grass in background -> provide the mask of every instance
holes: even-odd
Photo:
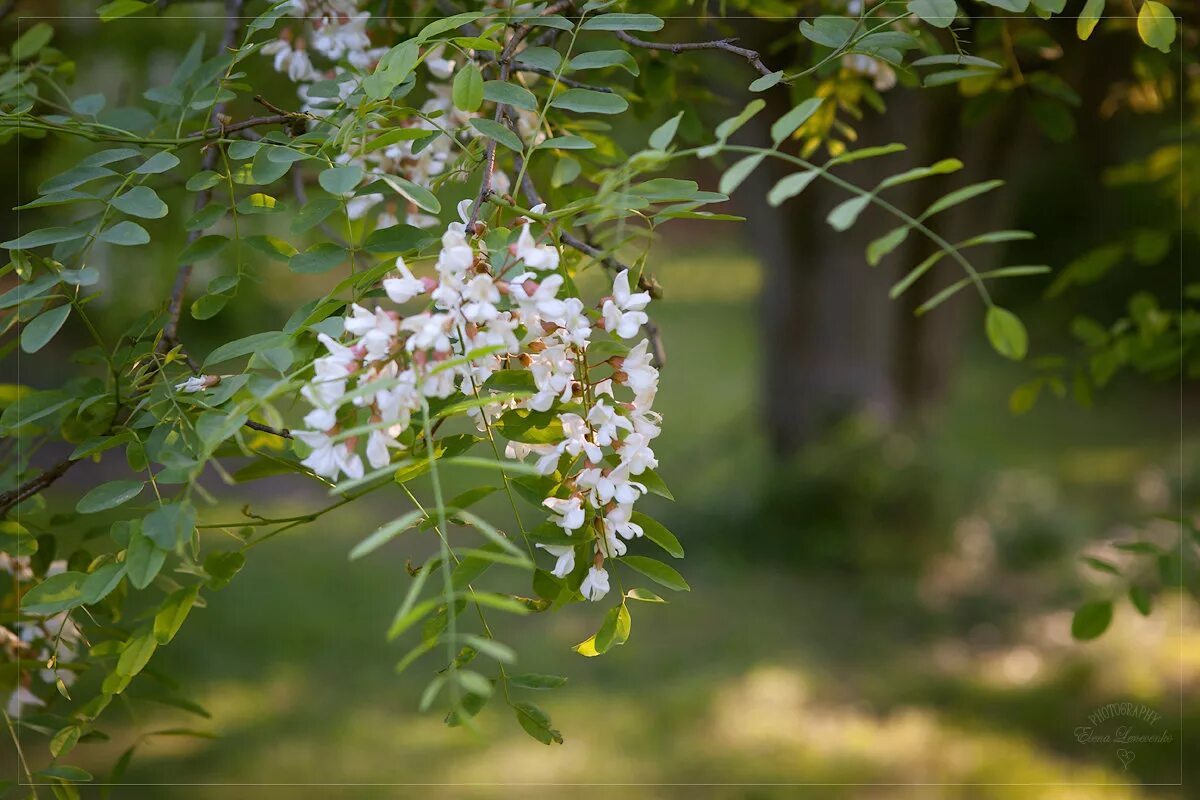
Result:
[[[363,562],[346,563],[352,543],[408,506],[399,490],[264,544],[230,587],[209,597],[153,666],[194,688],[211,721],[164,708],[128,721],[113,742],[79,748],[82,765],[101,768],[138,733],[180,725],[212,731],[216,738],[153,737],[140,750],[125,780],[175,783],[606,782],[629,783],[1117,783],[1177,780],[1178,745],[1143,745],[1126,772],[1110,747],[1076,744],[1073,731],[1097,705],[1118,700],[1142,700],[1165,715],[1164,726],[1179,734],[1181,669],[1189,687],[1200,673],[1200,640],[1193,605],[1168,596],[1149,620],[1122,606],[1112,630],[1098,643],[1078,646],[1069,640],[1070,607],[1085,586],[1104,586],[1076,567],[1080,547],[1149,516],[1179,454],[1169,403],[1115,391],[1090,413],[1050,402],[1023,419],[1009,416],[1005,398],[1022,373],[987,354],[968,360],[938,429],[920,437],[857,426],[792,470],[772,471],[755,425],[760,372],[755,305],[758,269],[743,257],[681,254],[657,271],[669,295],[655,310],[670,356],[657,403],[667,420],[657,449],[677,502],[646,501],[690,551],[682,568],[695,590],[664,606],[636,604],[630,643],[598,659],[583,659],[569,648],[595,631],[605,606],[573,609],[536,628],[493,614],[500,638],[519,649],[521,670],[569,675],[566,687],[534,697],[565,735],[566,745],[548,749],[528,738],[499,703],[480,715],[481,738],[415,711],[431,660],[394,675],[403,648],[383,636],[410,580],[403,566],[426,547],[411,533]],[[950,787],[921,789],[920,797],[1180,797],[1168,788]],[[258,513],[303,511],[323,501],[266,483],[247,497]],[[852,547],[855,570],[795,551],[788,542],[807,537]],[[393,789],[290,788],[278,792],[289,797],[396,796]],[[937,512],[914,521],[891,512],[918,491],[933,498]],[[896,789],[829,785],[814,797],[893,797]],[[163,786],[155,797],[227,797],[229,788]],[[595,789],[636,797],[692,797],[695,789]],[[783,797],[794,790],[713,788],[706,796]],[[830,513],[815,514],[809,501],[845,491]],[[470,796],[509,797],[519,789],[481,786]],[[462,797],[465,788],[421,790],[433,797]],[[1193,726],[1200,716],[1192,699],[1182,710]],[[507,507],[498,500],[486,511],[503,521]],[[896,502],[876,507],[871,498],[882,492]],[[899,566],[915,547],[923,557]]]

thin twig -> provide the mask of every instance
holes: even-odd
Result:
[[[73,466],[79,461],[75,459],[66,459],[56,464],[40,474],[14,489],[0,494],[0,517],[6,515],[10,509],[18,503],[33,496],[54,483],[60,478]]]
[[[177,335],[184,297],[194,264],[190,263],[179,264],[168,307],[168,319],[164,329],[163,343],[169,349],[177,344]],[[245,0],[226,0],[226,13],[227,21],[219,52],[225,52],[233,46],[241,26],[241,14]],[[210,170],[215,166],[220,147],[215,144],[209,144],[202,157],[201,170]],[[226,106],[225,102],[218,102],[213,107],[211,117],[212,122],[221,127]],[[211,197],[211,189],[205,189],[197,192],[195,211],[198,212],[207,205]],[[200,230],[190,231],[187,240],[189,246],[200,237]]]
[[[277,429],[267,425],[250,420],[244,422],[244,426],[253,430],[274,435],[282,438],[293,439],[291,432],[286,428],[281,428]]]
[[[496,160],[496,141],[489,138],[485,151],[484,162],[484,170],[479,190],[472,206],[467,226],[469,231],[477,220],[482,205],[490,195]],[[512,59],[516,49],[532,30],[534,26],[525,24],[514,27],[512,36],[496,60],[500,63],[499,80],[507,81],[512,69]],[[571,0],[560,0],[544,8],[539,16],[551,15],[571,7]],[[499,125],[504,119],[506,104],[498,103],[493,120]]]
[[[292,114],[280,114],[268,116],[255,117],[239,122],[234,122],[209,128],[193,135],[196,138],[221,138],[229,134],[264,125],[289,124],[302,115]]]
[[[670,52],[676,54],[686,51],[703,50],[722,50],[745,58],[755,70],[764,76],[774,74],[762,61],[757,51],[735,45],[736,38],[728,38],[702,42],[672,43],[663,43],[651,42],[637,38],[624,31],[615,31],[617,38],[628,44],[646,49]]]

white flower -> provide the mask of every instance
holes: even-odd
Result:
[[[651,365],[652,357],[649,351],[649,340],[643,339],[623,359],[619,369],[623,374],[623,383],[628,386],[637,394],[656,391],[659,371]]]
[[[540,353],[534,354],[530,360],[529,369],[532,374],[538,392],[528,400],[528,406],[535,411],[547,411],[557,397],[563,402],[568,402],[572,396],[575,373],[575,362],[569,358],[565,347],[558,347],[548,347]]]
[[[365,361],[375,361],[386,357],[392,351],[398,330],[396,319],[377,306],[373,313],[354,303],[351,308],[352,315],[345,320],[345,330],[354,335],[360,337],[360,343],[366,351]]]
[[[647,292],[631,293],[628,278],[628,270],[622,270],[614,280],[612,298],[605,301],[602,308],[602,312],[606,329],[620,337],[628,339],[636,335],[640,327],[648,321],[648,317],[643,310],[650,301],[650,296]]]
[[[563,282],[563,275],[553,274],[538,282],[535,274],[526,272],[513,278],[510,282],[510,291],[513,298],[518,304],[522,312],[527,318],[527,324],[536,324],[538,318],[553,320],[561,318],[565,310],[563,302],[556,297]]]
[[[631,503],[613,506],[606,514],[603,521],[603,527],[607,533],[618,534],[625,539],[630,539],[643,536],[643,530],[641,526],[631,521],[633,511]]]
[[[585,420],[577,414],[571,413],[564,413],[559,415],[563,428],[565,438],[560,444],[560,449],[575,457],[585,453],[589,462],[598,463],[604,458],[601,448],[587,438],[591,432]]]
[[[591,467],[581,470],[576,477],[576,486],[591,490],[590,499],[593,506],[598,508],[614,500],[621,504],[631,504],[646,492],[645,485],[629,480],[628,470],[623,466],[605,472],[601,467]]]
[[[443,58],[445,46],[439,46],[429,51],[425,60],[425,65],[433,76],[443,80],[448,79],[453,74],[456,61]]]
[[[462,297],[463,303],[460,310],[463,316],[467,321],[477,323],[486,323],[497,317],[499,313],[494,304],[500,301],[500,293],[490,275],[480,274],[468,281],[462,291]]]
[[[559,264],[559,252],[551,245],[539,245],[535,243],[530,228],[530,224],[526,223],[523,227],[515,246],[515,255],[523,261],[529,269],[544,271],[552,271],[557,269]]]
[[[582,504],[582,498],[577,495],[566,499],[550,497],[544,500],[543,505],[551,510],[558,517],[553,522],[569,534],[569,533],[582,527],[585,521],[585,514]]]
[[[384,196],[379,192],[351,197],[346,203],[346,215],[352,220],[357,220],[362,218],[375,206],[384,201]],[[345,195],[348,196],[354,191],[352,190]]]
[[[399,224],[399,220],[392,210],[388,209],[379,213],[376,218],[376,230],[381,230],[393,227]]]
[[[657,468],[658,462],[653,451],[649,446],[650,438],[641,433],[634,432],[629,434],[624,438],[618,451],[622,465],[633,475],[639,475],[647,469]]]
[[[633,431],[632,423],[605,403],[604,399],[598,399],[595,404],[589,412],[587,419],[595,432],[595,442],[601,446],[610,446],[619,436],[618,430],[623,429],[627,431]],[[592,458],[593,464],[600,459]]]
[[[10,717],[19,718],[23,716],[22,709],[30,707],[39,707],[45,705],[44,701],[35,695],[26,687],[19,684],[9,697],[6,706],[7,713]]]
[[[586,599],[594,602],[602,599],[609,592],[609,575],[602,567],[591,566],[580,587],[580,591]]]
[[[391,456],[388,448],[399,448],[403,446],[385,429],[377,429],[370,433],[366,450],[367,460],[372,467],[377,469],[387,466],[391,461]]]
[[[400,274],[400,278],[386,278],[383,282],[383,288],[392,302],[402,304],[426,291],[424,282],[414,276],[406,265],[402,257],[396,257],[396,269]]]
[[[574,546],[565,545],[553,545],[538,543],[536,547],[543,549],[558,559],[551,574],[563,579],[573,571],[575,564]]]
[[[587,346],[591,335],[591,320],[587,317],[582,301],[574,296],[562,301],[563,309],[562,314],[552,321],[561,326],[555,333],[564,343],[583,348]]]
[[[313,48],[331,60],[339,60],[349,52],[370,50],[371,42],[365,31],[365,22],[371,16],[367,11],[350,16],[348,20],[339,24],[325,24],[316,27],[312,40]]]
[[[296,431],[295,436],[314,450],[301,464],[308,467],[316,474],[335,481],[341,472],[354,480],[363,477],[364,469],[361,457],[354,453],[350,441],[335,442],[325,433],[314,431]]]
[[[262,48],[261,52],[267,55],[274,55],[274,68],[276,72],[286,73],[292,82],[313,81],[319,79],[319,73],[315,70],[307,53],[302,46],[294,47],[288,38],[281,38],[268,43]]]
[[[466,272],[474,264],[474,252],[467,240],[461,223],[451,223],[442,237],[442,246],[436,266],[437,271],[443,278],[452,277],[462,278]]]
[[[453,320],[446,314],[436,314],[424,313],[406,318],[401,324],[402,329],[413,332],[406,345],[409,352],[416,350],[435,350],[441,352],[449,352],[451,348],[450,341],[447,332]]]
[[[200,375],[191,377],[181,383],[175,385],[175,390],[186,393],[193,393],[203,391],[220,383],[220,376],[210,375]]]

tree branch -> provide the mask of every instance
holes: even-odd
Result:
[[[474,226],[483,203],[491,193],[491,184],[495,169],[496,153],[496,141],[489,138],[485,151],[484,162],[484,170],[479,191],[473,204],[467,226],[468,230]],[[500,81],[506,81],[511,73],[513,56],[517,48],[534,28],[530,25],[519,25],[514,28],[512,36],[496,60],[500,65],[499,77]],[[547,16],[571,7],[571,0],[559,0],[542,10],[539,16]],[[503,123],[506,112],[506,104],[498,103],[494,118],[495,123]]]
[[[732,44],[737,38],[730,38],[701,42],[679,43],[663,43],[651,42],[637,38],[624,31],[615,31],[617,38],[628,44],[645,49],[670,52],[676,54],[686,51],[705,50],[722,50],[745,58],[753,68],[763,75],[770,75],[774,73],[761,60],[757,51]]]
[[[14,489],[0,494],[0,517],[4,516],[18,503],[33,496],[54,483],[79,461],[75,459],[65,459],[40,474]]]
[[[178,326],[185,294],[193,267],[192,263],[179,264],[168,307],[168,319],[164,329],[163,343],[169,348],[177,344]],[[227,20],[219,52],[224,52],[232,47],[241,27],[241,14],[245,0],[226,0],[226,12]],[[219,150],[217,145],[209,145],[202,157],[201,170],[211,170],[215,165]],[[195,211],[200,211],[211,200],[211,189],[204,189],[197,193]],[[215,104],[212,110],[211,121],[221,127],[221,119],[224,115],[226,104],[222,102]],[[190,231],[187,240],[189,246],[200,237],[200,230]]]

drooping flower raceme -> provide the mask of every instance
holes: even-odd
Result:
[[[628,541],[644,533],[633,517],[634,504],[648,489],[639,477],[658,465],[651,444],[660,431],[661,418],[652,408],[659,379],[644,338],[631,348],[623,342],[639,334],[650,295],[631,291],[628,270],[615,275],[611,294],[592,308],[568,293],[557,248],[526,219],[506,250],[467,232],[468,206],[458,209],[464,220],[447,225],[430,275],[418,276],[404,259],[397,259],[394,274],[381,281],[389,306],[352,303],[340,338],[319,334],[322,351],[301,394],[311,407],[297,436],[310,451],[302,464],[329,481],[363,478],[366,467],[383,471],[398,458],[428,458],[420,416],[464,399],[481,434],[507,437],[504,452],[509,459],[527,460],[542,479],[529,485],[545,492],[548,537],[536,545],[557,560],[551,574],[576,581],[575,588],[589,600],[601,600],[610,589],[604,560],[625,554]]]

